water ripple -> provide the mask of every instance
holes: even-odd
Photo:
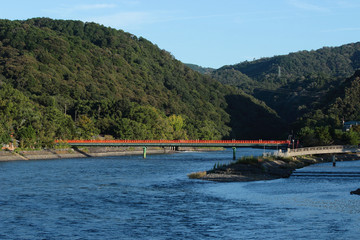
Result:
[[[220,183],[192,180],[185,176],[190,172],[209,169],[219,161],[228,162],[233,153],[229,151],[205,153],[188,153],[151,156],[144,160],[136,156],[42,161],[12,162],[1,165],[0,218],[0,239],[265,239],[356,239],[360,232],[360,197],[349,195],[350,191],[358,188],[358,178],[328,176],[329,171],[335,171],[337,175],[360,172],[360,162],[338,162],[336,170],[325,164],[311,166],[302,170],[317,176],[293,176],[288,179],[247,183]]]

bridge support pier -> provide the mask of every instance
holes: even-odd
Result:
[[[236,147],[232,147],[233,151],[233,160],[236,160]]]
[[[143,158],[146,159],[146,153],[147,147],[143,147]]]

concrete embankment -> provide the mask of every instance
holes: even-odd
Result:
[[[71,148],[63,149],[49,149],[45,150],[23,151],[14,152],[6,151],[0,151],[0,161],[32,160],[53,159],[80,158],[93,157],[115,156],[134,155],[143,155],[143,149],[139,147],[91,147],[89,148],[83,148],[75,149]],[[173,153],[174,151],[169,148],[150,148],[150,146],[147,150],[147,154],[156,154]]]

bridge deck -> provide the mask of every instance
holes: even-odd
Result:
[[[152,147],[265,147],[288,147],[291,141],[265,140],[66,140],[64,141],[55,141],[58,143],[64,142],[72,146],[129,146]]]

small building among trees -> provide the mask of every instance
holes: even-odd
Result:
[[[343,127],[343,131],[348,131],[354,126],[360,126],[360,121],[347,121],[349,122],[344,122]]]

